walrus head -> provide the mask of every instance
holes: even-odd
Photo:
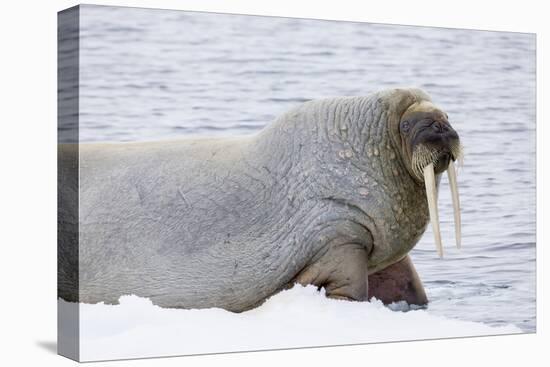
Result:
[[[402,115],[399,124],[399,135],[404,161],[410,174],[416,181],[425,185],[430,217],[434,233],[436,246],[440,257],[443,253],[437,206],[437,194],[435,180],[435,176],[447,170],[452,196],[455,224],[456,245],[460,249],[461,239],[461,227],[459,196],[454,162],[462,159],[462,148],[458,134],[449,123],[447,114],[438,108],[431,102],[427,100],[411,103]]]
[[[399,129],[403,151],[407,157],[408,168],[413,177],[420,182],[425,181],[424,172],[424,168],[431,163],[433,164],[434,173],[439,174],[448,169],[449,164],[461,158],[461,147],[458,135],[449,123],[447,114],[436,107],[429,101],[423,101],[412,104],[404,113],[399,124]]]

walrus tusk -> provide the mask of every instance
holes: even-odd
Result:
[[[447,170],[449,182],[451,190],[452,197],[453,211],[454,215],[455,231],[456,245],[459,250],[461,247],[461,221],[460,206],[458,189],[457,180],[457,176],[454,163],[451,159]]]
[[[443,249],[440,230],[438,213],[437,202],[437,195],[435,181],[434,167],[433,163],[429,163],[423,170],[426,192],[429,210],[430,221],[432,225],[436,247],[438,253],[440,257],[443,257]]]

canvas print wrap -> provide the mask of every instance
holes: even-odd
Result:
[[[82,5],[59,12],[58,105],[58,347],[61,355],[84,361],[260,350],[536,332],[535,233],[535,34],[530,34],[133,8]]]

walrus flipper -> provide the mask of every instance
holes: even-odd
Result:
[[[369,276],[369,286],[368,295],[369,299],[373,297],[380,300],[385,304],[390,304],[394,302],[405,301],[409,304],[420,305],[426,305],[428,301],[425,290],[409,255],[407,255],[401,260]]]
[[[326,292],[326,296],[330,298],[342,299],[360,301],[366,301],[368,296],[368,271],[367,266],[368,254],[368,250],[365,246],[358,244],[352,243],[332,247],[317,261],[307,267],[300,273],[296,279],[296,283],[304,285],[312,284],[320,288],[324,288]]]

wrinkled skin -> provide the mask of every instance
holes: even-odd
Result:
[[[69,180],[64,163],[72,147],[60,146],[60,183],[59,296],[68,301],[117,303],[120,295],[131,294],[150,298],[154,304],[164,307],[187,308],[219,307],[238,312],[253,308],[275,293],[297,282],[325,288],[327,296],[362,301],[374,296],[387,303],[402,300],[418,304],[427,303],[425,292],[408,254],[424,233],[429,218],[423,183],[410,172],[410,153],[414,143],[401,129],[403,117],[409,118],[409,133],[420,126],[407,110],[416,103],[430,100],[425,93],[416,89],[385,91],[365,97],[339,98],[307,102],[283,115],[255,136],[234,138],[180,140],[163,142],[80,145],[80,220],[68,215],[63,200],[74,195],[63,194],[64,180]],[[418,104],[430,114],[445,117],[444,113],[430,104]],[[79,239],[79,271],[75,270],[74,254],[75,236]],[[80,292],[71,287],[78,280]]]

